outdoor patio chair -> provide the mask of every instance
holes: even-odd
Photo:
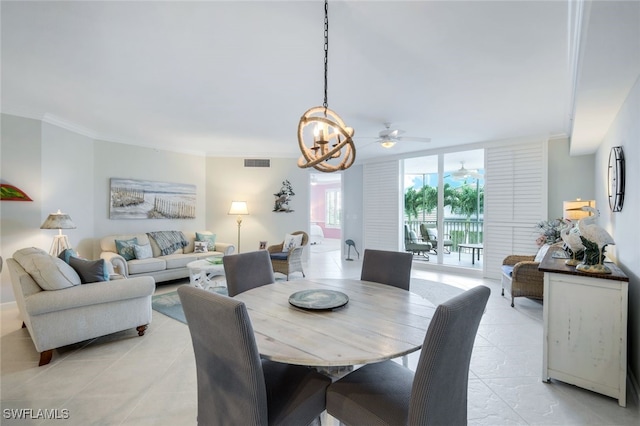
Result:
[[[422,240],[431,243],[433,247],[433,250],[437,253],[439,241],[441,245],[443,247],[444,253],[450,253],[453,243],[449,235],[445,234],[443,239],[438,239],[438,232],[436,224],[420,224],[420,231],[422,238]]]
[[[409,230],[408,224],[404,226],[405,240],[405,251],[409,252],[413,254],[423,255],[428,261],[429,257],[428,253],[432,250],[432,245],[428,242],[419,242],[417,236],[414,230]]]

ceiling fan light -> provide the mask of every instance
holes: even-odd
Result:
[[[394,146],[396,142],[391,140],[385,140],[381,142],[381,145],[385,148],[390,148]]]

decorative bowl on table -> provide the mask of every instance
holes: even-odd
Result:
[[[350,298],[345,294],[339,291],[320,289],[311,289],[307,290],[299,291],[290,295],[289,300],[290,304],[299,308],[311,310],[329,310],[341,307],[347,304]]]

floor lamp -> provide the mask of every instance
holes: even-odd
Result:
[[[58,229],[59,234],[55,236],[50,249],[50,255],[57,256],[66,249],[70,248],[67,236],[62,234],[62,229],[75,229],[76,227],[68,214],[63,213],[59,210],[55,213],[51,213],[40,227],[40,229]]]
[[[237,241],[237,253],[240,253],[240,231],[242,220],[242,215],[247,215],[249,214],[246,201],[232,201],[230,209],[228,213],[230,215],[237,215],[238,234]]]

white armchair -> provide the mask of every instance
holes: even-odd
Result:
[[[19,250],[6,262],[10,272],[13,289],[23,324],[28,330],[36,349],[40,354],[40,365],[48,364],[52,358],[54,349],[93,338],[132,328],[136,328],[141,337],[151,321],[151,297],[155,289],[155,283],[153,277],[144,277],[83,284],[67,270],[56,268],[61,260],[50,256],[42,250],[33,248]],[[44,290],[38,283],[43,280],[63,282],[70,284],[65,288]],[[34,267],[47,264],[47,267],[34,272]],[[41,257],[38,262],[33,261],[34,257]],[[52,258],[47,260],[41,256]]]

